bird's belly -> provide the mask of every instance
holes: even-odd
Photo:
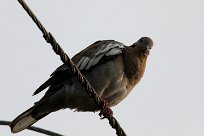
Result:
[[[125,98],[129,92],[126,87],[128,83],[128,81],[124,73],[123,68],[123,64],[117,63],[115,61],[111,61],[104,64],[103,65],[102,63],[100,67],[97,67],[86,73],[84,73],[85,76],[95,90],[98,95],[108,101],[109,105],[113,106],[117,104]],[[65,87],[66,97],[66,102],[67,107],[72,109],[76,109],[79,111],[94,111],[98,110],[93,98],[89,97],[86,91],[75,78],[71,86],[67,86]]]

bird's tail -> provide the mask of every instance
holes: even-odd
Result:
[[[49,114],[49,113],[32,116],[34,115],[32,115],[34,111],[35,107],[36,106],[34,106],[30,108],[21,114],[12,121],[10,125],[11,129],[11,130],[12,133],[16,133],[21,131],[25,129],[33,124],[42,118]]]

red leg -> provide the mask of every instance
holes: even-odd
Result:
[[[101,111],[100,110],[99,116],[103,118],[101,119],[108,118],[109,118],[113,116],[113,112],[109,107],[109,105],[107,101],[103,99],[101,99],[100,107]]]

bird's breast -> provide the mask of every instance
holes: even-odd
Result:
[[[83,73],[84,75],[95,90],[97,94],[101,97],[105,99],[109,102],[110,106],[113,106],[117,104],[121,101],[126,97],[130,90],[127,89],[128,81],[128,80],[124,72],[122,57],[123,56],[119,56],[111,60],[94,67],[90,70]],[[80,85],[78,81],[74,81],[72,85],[67,85],[66,90],[66,96],[69,97],[66,102],[68,106],[68,107],[76,109],[80,111],[91,111],[95,110],[96,106],[94,100],[87,95],[86,90],[82,87]]]

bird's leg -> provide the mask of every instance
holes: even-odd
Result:
[[[101,111],[100,110],[99,116],[102,118],[100,119],[109,118],[113,116],[113,112],[109,107],[109,105],[107,101],[103,99],[101,99],[100,107]]]

